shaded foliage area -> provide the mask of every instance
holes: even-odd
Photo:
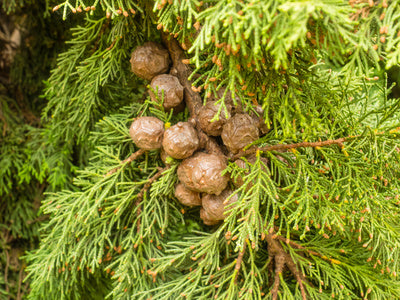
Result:
[[[69,37],[68,27],[77,22],[72,20],[68,23],[62,23],[57,16],[51,16],[47,11],[47,1],[2,1],[0,12],[0,193],[0,299],[19,299],[27,292],[29,284],[24,282],[26,264],[21,258],[25,251],[37,247],[39,239],[39,226],[46,218],[38,214],[43,193],[47,187],[47,170],[31,163],[32,158],[44,155],[36,150],[45,142],[40,117],[41,111],[45,106],[47,101],[41,96],[44,85],[43,81],[48,78],[50,70],[55,67],[57,53],[65,48],[64,41]]]

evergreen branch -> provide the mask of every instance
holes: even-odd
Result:
[[[106,175],[107,176],[111,175],[118,171],[123,165],[128,164],[129,164],[135,160],[140,156],[145,153],[145,150],[141,149],[139,149],[139,150],[133,153],[126,159],[121,162],[119,166],[109,171]]]
[[[98,50],[99,44],[103,35],[104,35],[107,28],[108,28],[110,24],[110,20],[108,17],[105,22],[102,25],[100,30],[98,34],[98,36],[93,45],[93,47],[91,51],[91,55],[92,55]],[[107,50],[109,50],[108,47]]]
[[[239,273],[241,266],[241,264],[243,260],[243,256],[244,256],[247,244],[248,243],[244,243],[243,249],[240,252],[236,261],[235,267],[234,270],[235,273],[234,282],[236,284]]]
[[[150,178],[141,190],[137,196],[138,200],[135,202],[138,203],[143,199],[145,192],[147,192],[151,186],[153,182],[157,180],[162,174],[165,171],[171,167],[169,166],[163,168],[159,167],[158,168],[157,167],[158,171],[155,175]]]
[[[165,168],[158,167],[158,172],[150,178],[148,180],[141,190],[137,196],[137,201],[136,199],[135,205],[137,209],[136,213],[138,218],[137,225],[137,232],[140,232],[140,228],[141,224],[140,215],[142,211],[141,206],[140,206],[142,201],[145,194],[150,188],[153,183],[162,175],[164,171],[169,170],[170,166],[163,167]]]

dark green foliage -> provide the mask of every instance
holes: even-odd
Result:
[[[3,0],[2,3],[1,9],[6,13],[10,13],[14,11],[22,8],[25,6],[32,4],[33,1],[31,0],[26,1],[24,0],[8,0],[10,1]]]
[[[49,174],[49,169],[47,165],[38,165],[36,161],[45,161],[44,153],[38,149],[44,146],[43,130],[40,126],[40,114],[46,103],[40,96],[44,87],[42,80],[48,79],[48,73],[55,65],[57,53],[65,47],[61,41],[69,37],[67,30],[68,24],[60,22],[55,16],[50,16],[46,11],[47,1],[2,1],[0,12],[0,158],[0,299],[15,299],[27,294],[29,283],[23,283],[25,263],[21,258],[25,251],[37,247],[39,239],[39,225],[47,218],[38,214],[41,200],[47,185],[46,180]]]
[[[387,78],[385,69],[399,64],[400,1],[310,1],[158,1],[109,0],[97,1],[55,1],[51,18],[57,26],[46,25],[47,33],[42,40],[34,39],[30,44],[37,52],[21,50],[10,70],[12,86],[4,86],[0,92],[0,127],[4,131],[0,134],[1,266],[26,251],[26,284],[30,283],[30,299],[302,299],[306,293],[308,299],[400,299],[399,270],[400,224],[399,220],[400,102]],[[190,118],[188,109],[177,115],[163,111],[162,104],[151,102],[146,92],[148,84],[131,73],[129,59],[133,49],[147,41],[160,41],[160,31],[168,32],[180,42],[194,71],[189,78],[205,102],[222,87],[227,87],[224,95],[218,98],[221,110],[227,109],[226,97],[231,95],[249,114],[258,103],[264,110],[263,118],[270,131],[252,144],[258,147],[252,164],[244,157],[249,171],[242,170],[231,158],[225,173],[244,178],[244,185],[234,191],[238,198],[223,223],[206,227],[199,216],[199,208],[185,208],[173,197],[180,160],[169,159],[164,165],[158,150],[147,152],[129,163],[124,160],[139,149],[132,143],[128,130],[134,118],[145,115],[156,116],[169,126]],[[18,267],[8,267],[10,275],[0,275],[0,295],[26,289],[18,282],[24,272]],[[49,50],[67,35],[61,26],[74,23],[65,49]],[[30,1],[11,1],[2,8],[8,12]],[[49,15],[48,2],[34,7],[33,12]],[[285,256],[286,269],[279,271],[279,254]],[[41,200],[42,215],[36,214]],[[28,22],[28,28],[38,28]],[[41,223],[40,246],[38,241]]]
[[[123,105],[132,102],[132,91],[139,92],[138,85],[129,73],[129,58],[132,47],[143,42],[145,36],[149,37],[150,32],[137,35],[133,32],[140,32],[149,20],[140,18],[132,20],[119,18],[112,21],[103,16],[95,18],[87,17],[85,24],[73,30],[73,39],[69,42],[70,48],[58,57],[58,68],[53,70],[48,82],[45,96],[49,102],[43,113],[43,119],[47,122],[45,136],[51,148],[46,159],[42,164],[55,163],[49,166],[50,172],[49,182],[54,187],[61,187],[68,183],[76,162],[81,165],[88,159],[87,154],[93,146],[87,143],[89,131],[93,129],[94,123],[107,112],[114,111]],[[81,149],[77,153],[74,148],[77,144]],[[58,149],[63,149],[62,154]],[[73,156],[78,155],[77,159]]]

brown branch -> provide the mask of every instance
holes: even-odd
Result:
[[[141,149],[139,149],[139,150],[134,153],[133,153],[126,159],[121,162],[119,166],[109,171],[106,175],[107,176],[108,176],[116,172],[126,163],[130,163],[136,159],[140,156],[145,153],[145,150]]]
[[[135,203],[135,206],[137,206],[137,210],[136,212],[138,220],[137,223],[137,232],[139,232],[141,223],[140,218],[139,218],[142,211],[141,208],[141,203],[143,199],[144,195],[149,189],[154,182],[161,176],[163,172],[170,168],[170,166],[163,167],[165,168],[158,167],[158,172],[150,178],[148,180],[141,190],[137,196],[137,199]]]
[[[307,249],[303,246],[298,244],[293,241],[287,239],[282,236],[278,235],[276,235],[272,238],[277,239],[278,239],[284,242],[289,245],[293,248],[300,249],[298,250],[303,250],[315,256],[323,257],[322,256],[322,255],[314,251]]]
[[[4,274],[4,280],[6,292],[8,295],[9,291],[8,277],[8,273],[10,262],[10,257],[7,249],[5,250],[6,258],[6,262]]]
[[[278,297],[278,291],[280,284],[280,277],[283,271],[285,264],[285,257],[283,254],[279,253],[280,254],[276,254],[274,258],[275,262],[275,275],[273,287],[271,291],[272,296],[273,300],[276,300]]]
[[[320,257],[321,258],[333,264],[338,264],[342,263],[338,260],[327,257],[326,256],[312,250],[308,249],[301,245],[293,241],[287,239],[282,236],[275,235],[274,238],[282,241],[289,245],[293,248],[300,249],[298,250],[303,250],[303,252],[306,252],[311,255]]]
[[[30,225],[35,223],[44,221],[48,219],[49,219],[50,215],[43,215],[35,219],[26,221],[27,224]]]
[[[236,259],[235,270],[235,274],[234,283],[236,284],[240,269],[241,268],[241,264],[243,260],[243,256],[244,256],[247,244],[245,241],[242,251],[239,254],[237,260]]]
[[[344,142],[354,138],[359,137],[360,136],[349,136],[347,137],[341,138],[334,140],[330,140],[315,142],[304,142],[292,144],[284,144],[272,145],[259,148],[254,148],[244,151],[242,151],[236,155],[233,156],[232,159],[236,159],[245,156],[249,156],[247,155],[253,154],[258,151],[265,151],[263,152],[272,151],[281,151],[304,147],[321,147],[333,145],[338,145],[342,147]]]
[[[306,281],[304,276],[298,269],[296,264],[293,260],[291,256],[286,252],[278,240],[277,235],[271,233],[266,236],[266,238],[268,245],[268,252],[269,256],[275,263],[275,277],[273,285],[271,291],[272,299],[274,300],[278,299],[278,292],[280,284],[280,275],[282,274],[285,264],[291,272],[295,277],[299,285],[302,297],[303,300],[307,299],[306,291],[303,282]]]
[[[202,100],[200,96],[197,92],[193,91],[191,83],[188,79],[192,71],[190,67],[181,61],[186,58],[184,52],[180,47],[178,42],[167,33],[163,33],[162,36],[163,41],[168,50],[173,63],[173,66],[171,70],[171,74],[177,77],[185,90],[185,101],[190,113],[191,117],[196,117],[197,114],[202,105]]]
[[[19,272],[18,287],[16,300],[22,300],[21,288],[22,286],[23,276],[24,272],[23,274],[23,268],[24,268],[22,265]]]
[[[186,106],[189,110],[191,117],[191,121],[196,127],[199,137],[201,146],[206,149],[209,153],[213,153],[223,155],[223,153],[220,147],[214,138],[210,137],[201,130],[197,117],[198,112],[202,106],[202,100],[200,95],[192,89],[192,84],[188,79],[192,71],[190,67],[182,62],[185,58],[184,52],[177,41],[167,33],[163,33],[162,36],[163,41],[169,52],[173,63],[173,66],[170,73],[178,78],[185,91],[184,94]]]
[[[114,46],[118,38],[119,37],[116,37],[108,48],[105,49],[107,50],[111,50]]]

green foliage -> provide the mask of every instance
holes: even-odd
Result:
[[[57,68],[53,70],[47,85],[45,96],[48,100],[48,105],[43,111],[43,118],[46,123],[45,137],[49,147],[46,160],[37,162],[44,165],[53,162],[49,167],[50,173],[49,181],[53,188],[65,186],[68,182],[77,166],[81,166],[87,163],[87,154],[93,145],[87,143],[88,134],[93,128],[95,122],[107,112],[115,111],[123,105],[131,102],[136,93],[142,93],[143,89],[138,86],[138,82],[128,73],[129,58],[132,47],[143,42],[145,36],[149,38],[150,33],[146,32],[150,18],[146,15],[128,19],[122,18],[111,20],[101,16],[87,17],[84,26],[79,26],[73,29],[72,38],[68,43],[70,47],[67,51],[59,55]],[[76,144],[80,147],[81,151],[78,155],[78,160],[74,159]]]
[[[372,3],[360,1],[213,1],[112,1],[67,1],[54,6],[54,16],[78,20],[67,43],[68,49],[60,52],[56,64],[45,84],[44,97],[30,101],[29,108],[37,103],[42,115],[41,126],[29,126],[14,98],[0,96],[1,118],[0,196],[7,207],[2,212],[1,227],[7,228],[7,235],[31,243],[37,240],[39,221],[35,213],[42,190],[49,185],[40,210],[50,219],[42,224],[40,246],[25,255],[31,299],[274,299],[274,287],[279,277],[278,299],[302,299],[300,284],[310,299],[400,299],[400,287],[397,279],[400,258],[399,185],[400,156],[399,141],[399,99],[392,97],[385,70],[399,63],[399,1]],[[251,145],[258,147],[253,160],[245,158],[246,168],[240,168],[231,158],[225,171],[232,179],[240,175],[245,183],[233,191],[238,200],[228,208],[225,220],[216,226],[205,226],[199,217],[199,208],[185,208],[174,198],[174,187],[178,180],[176,171],[181,161],[170,159],[167,166],[161,161],[159,151],[146,152],[130,163],[125,160],[138,150],[132,142],[127,130],[135,117],[150,115],[172,124],[189,119],[189,110],[176,114],[164,111],[162,105],[145,98],[146,83],[130,73],[129,57],[133,49],[146,41],[161,41],[159,29],[178,39],[189,58],[193,89],[199,91],[205,102],[221,88],[227,87],[223,96],[217,97],[222,109],[226,109],[225,97],[230,96],[249,113],[258,103],[264,110],[263,119],[271,130]],[[22,80],[23,67],[13,69],[14,81],[21,89],[36,81],[29,75],[25,84]],[[272,245],[278,245],[288,267],[279,272],[277,254],[272,251]],[[7,261],[10,242],[2,235],[2,264]],[[0,276],[0,296],[7,293],[5,276]],[[43,49],[52,45],[52,39],[42,42]],[[35,94],[42,87],[33,87],[29,92]],[[6,9],[13,9],[17,2],[13,0]],[[314,146],[295,146],[310,141]],[[265,146],[276,146],[276,150],[265,150]],[[299,273],[290,268],[289,258]],[[299,284],[298,274],[305,276]],[[321,147],[320,141],[331,141]]]
[[[0,94],[0,127],[3,129],[0,135],[0,204],[0,268],[1,272],[0,283],[0,296],[12,295],[16,295],[18,289],[22,293],[26,293],[26,289],[21,286],[23,272],[21,264],[17,259],[22,255],[24,250],[33,246],[38,242],[40,224],[37,219],[37,210],[40,205],[41,195],[41,185],[35,180],[32,181],[32,173],[24,173],[27,166],[28,148],[29,140],[34,136],[34,132],[29,125],[25,124],[20,110],[16,109],[14,101],[6,96]]]
[[[46,217],[38,215],[40,204],[46,184],[49,169],[47,164],[39,165],[36,161],[45,161],[44,152],[39,150],[44,146],[43,130],[40,126],[40,111],[45,105],[43,98],[38,97],[42,93],[43,85],[42,80],[47,79],[49,70],[54,67],[56,54],[65,46],[60,42],[69,36],[66,32],[67,24],[58,22],[56,18],[50,17],[45,18],[43,12],[47,5],[45,1],[2,1],[0,12],[1,41],[2,45],[0,52],[1,61],[0,82],[0,223],[0,299],[19,299],[28,293],[29,283],[23,283],[25,262],[20,259],[26,250],[37,247],[39,239],[39,228]],[[13,11],[12,15],[4,14]],[[3,60],[9,54],[8,59]]]
[[[45,295],[56,278],[68,283],[63,290],[54,290],[54,297],[63,299],[73,292],[76,298],[85,297],[76,290],[76,286],[80,281],[83,274],[103,272],[112,269],[116,276],[133,276],[132,271],[140,272],[142,262],[152,253],[159,253],[157,246],[161,245],[161,236],[165,234],[170,224],[180,220],[179,212],[172,202],[173,189],[176,179],[176,165],[165,171],[161,180],[152,185],[149,195],[145,195],[141,210],[135,204],[138,193],[149,178],[157,172],[157,166],[160,162],[152,155],[147,155],[137,160],[128,168],[123,167],[113,174],[105,177],[108,171],[120,163],[120,157],[127,157],[134,149],[126,129],[131,122],[132,108],[126,108],[120,113],[105,118],[98,123],[97,130],[92,136],[92,140],[97,146],[88,168],[82,171],[75,181],[75,191],[66,191],[49,195],[43,206],[44,212],[55,215],[45,228],[46,234],[42,248],[29,258],[35,261],[27,269],[35,276],[34,280],[40,284],[33,286],[31,296],[35,299]],[[75,250],[72,255],[67,245],[74,245]],[[121,292],[119,286],[114,286],[113,292],[117,293]],[[44,266],[50,271],[46,273],[40,272]],[[138,107],[133,110],[137,113]],[[72,271],[64,266],[74,269]],[[111,292],[105,288],[105,292]]]
[[[279,81],[270,77],[279,70],[295,70],[300,73],[299,64],[309,66],[312,60],[326,61],[347,72],[348,77],[355,69],[362,74],[367,74],[371,65],[379,68],[380,57],[386,53],[389,59],[385,61],[388,67],[395,65],[400,37],[397,36],[398,28],[398,1],[392,1],[387,8],[380,3],[370,8],[366,2],[350,5],[341,1],[289,1],[256,1],[246,2],[229,0],[200,2],[175,0],[172,5],[163,5],[164,1],[156,1],[155,6],[159,11],[159,23],[177,36],[189,48],[188,52],[193,54],[191,60],[197,67],[197,72],[201,73],[202,86],[210,85],[206,90],[210,93],[213,89],[210,78],[219,78],[218,86],[226,85],[233,91],[235,87],[241,85],[256,94],[261,92],[263,85],[268,96],[274,96],[269,88],[271,80],[279,87]],[[379,33],[383,27],[388,29],[388,34]],[[383,36],[388,43],[383,43],[378,39]],[[182,22],[176,22],[176,18],[181,18]],[[244,93],[236,91],[242,98]],[[198,25],[191,25],[196,21]],[[378,47],[375,52],[374,45]],[[243,69],[238,71],[239,66]]]
[[[30,4],[34,1],[28,0],[29,1],[23,0],[11,0],[9,1],[2,1],[2,10],[6,12],[6,13],[10,13],[18,9],[20,9],[26,5],[29,4]]]
[[[62,298],[85,298],[85,293],[79,295],[79,277],[88,270],[95,276],[105,272],[113,286],[103,290],[112,298],[122,299],[129,295],[134,299],[176,299],[183,295],[189,298],[250,299],[261,297],[262,291],[272,283],[268,271],[268,253],[262,237],[275,225],[277,233],[291,240],[295,240],[311,254],[305,257],[297,249],[287,246],[287,251],[298,260],[299,267],[314,285],[307,285],[307,292],[316,299],[327,298],[333,293],[356,299],[370,288],[372,297],[389,298],[399,294],[399,287],[391,275],[380,275],[377,284],[373,264],[364,265],[369,257],[381,262],[380,269],[398,270],[398,253],[398,221],[392,218],[393,213],[398,211],[398,166],[400,157],[397,149],[398,130],[385,134],[373,132],[382,122],[364,122],[370,116],[379,117],[384,106],[397,105],[396,101],[379,103],[385,90],[370,91],[377,85],[359,78],[346,88],[347,99],[339,96],[335,105],[328,106],[332,115],[342,126],[323,135],[323,140],[345,135],[361,134],[343,148],[333,146],[328,148],[296,150],[292,153],[269,152],[262,155],[268,158],[269,166],[259,159],[253,164],[249,164],[250,171],[247,176],[236,164],[230,164],[228,170],[234,176],[239,172],[244,176],[245,184],[235,192],[239,195],[238,205],[233,206],[225,222],[214,231],[201,226],[194,231],[181,231],[179,223],[190,224],[198,218],[193,210],[182,216],[172,195],[176,178],[174,165],[152,186],[149,194],[143,200],[139,216],[136,198],[143,185],[155,174],[160,163],[157,151],[140,158],[109,176],[104,176],[124,158],[135,152],[127,131],[132,116],[148,111],[151,103],[146,101],[143,107],[127,108],[100,121],[90,140],[98,146],[89,165],[75,180],[76,189],[49,195],[42,208],[52,215],[40,249],[29,256],[31,262],[28,268],[34,282],[31,299],[40,299],[50,287],[58,282],[63,282],[63,289],[54,290],[53,297]],[[240,275],[241,283],[235,283],[237,252],[245,243],[248,244]],[[350,105],[359,106],[367,94],[372,96],[375,104],[365,108],[362,114],[349,116],[354,109],[346,109]],[[294,283],[283,280],[282,289],[288,293],[297,289]],[[271,144],[279,143],[272,130],[263,140]],[[340,74],[330,72],[330,83],[340,82]],[[165,120],[170,120],[162,112],[152,109],[153,113]],[[43,267],[49,268],[49,273],[40,272]],[[327,76],[325,71],[314,76]]]

